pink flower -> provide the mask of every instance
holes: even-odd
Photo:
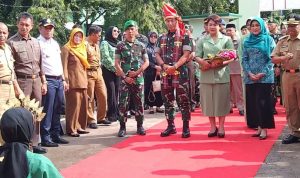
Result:
[[[223,58],[225,59],[223,60],[229,60],[237,58],[237,55],[235,50],[224,50],[220,52],[217,56]]]

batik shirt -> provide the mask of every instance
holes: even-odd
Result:
[[[120,60],[121,64],[121,67],[123,71],[126,75],[131,70],[136,71],[141,67],[143,63],[148,57],[146,49],[143,43],[139,42],[137,39],[132,43],[125,41],[119,42],[116,48],[115,54],[115,58]],[[143,84],[144,82],[143,74],[140,74],[136,79],[136,84]]]
[[[256,48],[245,48],[244,46],[243,50],[242,65],[244,72],[244,83],[246,84],[261,83],[274,83],[274,73],[273,66],[274,66],[271,60],[271,57],[264,54],[258,49]],[[254,74],[263,73],[266,75],[263,78],[258,81],[254,81],[250,79],[249,75],[249,71],[250,72]],[[273,39],[270,40],[270,48],[271,46],[270,52],[271,50],[272,52],[276,45]]]

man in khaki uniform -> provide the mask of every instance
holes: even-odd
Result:
[[[277,64],[281,63],[284,68],[282,83],[284,92],[284,99],[285,97],[284,103],[286,108],[286,112],[288,123],[289,128],[291,132],[287,137],[282,140],[282,144],[289,144],[294,143],[299,141],[300,135],[300,83],[300,31],[300,15],[295,15],[294,18],[290,18],[288,22],[287,21],[288,27],[288,35],[283,37],[278,41],[277,46],[271,55],[273,63]]]
[[[41,103],[42,95],[47,94],[47,82],[43,71],[41,67],[42,63],[41,52],[40,46],[38,40],[30,35],[30,31],[32,30],[34,24],[32,15],[26,12],[22,12],[18,17],[17,22],[18,32],[14,35],[8,40],[8,44],[10,45],[15,62],[14,63],[15,71],[17,78],[18,83],[20,87],[26,96],[30,96],[30,99],[35,99]],[[36,135],[33,136],[33,143],[38,145],[38,147],[34,147],[34,153],[44,153],[47,151],[39,146],[41,141],[40,134],[40,122],[36,122]]]
[[[0,97],[0,120],[2,115],[5,110],[6,109],[2,107],[7,103],[7,101],[16,97],[21,97],[21,95],[25,96],[24,95],[18,84],[16,79],[15,78],[14,66],[13,65],[14,60],[11,51],[10,47],[6,44],[6,42],[9,32],[8,34],[8,29],[6,25],[4,23],[0,22]],[[3,141],[0,135],[0,145],[2,145]]]
[[[100,27],[96,26],[91,26],[88,33],[87,42],[88,61],[91,67],[87,68],[88,84],[88,88],[87,93],[89,98],[88,113],[88,126],[93,129],[97,129],[97,123],[102,124],[111,124],[111,122],[105,119],[107,106],[107,91],[104,80],[102,74],[100,54],[99,43],[100,38],[102,29]],[[97,103],[97,119],[98,120],[94,119],[94,95],[96,95]]]

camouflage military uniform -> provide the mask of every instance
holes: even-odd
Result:
[[[143,121],[144,117],[144,110],[143,106],[144,98],[144,79],[141,73],[135,80],[135,84],[128,84],[123,80],[120,85],[119,107],[120,115],[119,122],[126,122],[126,113],[128,109],[128,105],[130,96],[132,96],[133,102],[135,105],[135,109],[136,113],[135,117],[137,121]],[[137,40],[136,39],[132,45],[128,42],[121,42],[117,45],[115,55],[116,53],[116,58],[119,58],[121,62],[121,67],[124,73],[126,74],[131,70],[137,71],[141,66],[145,56],[148,57],[145,47],[142,43]]]
[[[189,121],[191,116],[190,115],[189,89],[188,74],[188,68],[186,64],[185,64],[176,69],[179,73],[178,78],[174,80],[174,75],[168,75],[164,72],[162,72],[162,93],[165,109],[165,114],[168,120],[174,120],[175,114],[175,106],[174,104],[175,96],[174,90],[176,93],[176,100],[182,114],[182,119]],[[191,42],[188,36],[184,36],[184,39],[181,39],[181,43],[175,42],[175,33],[169,33],[163,35],[159,37],[155,52],[160,54],[161,57],[165,64],[169,65],[173,65],[177,62],[173,58],[175,45],[177,45],[181,48],[178,60],[183,54],[183,51],[186,50],[191,51]],[[166,46],[165,53],[163,47]],[[175,85],[178,81],[178,86]],[[164,82],[164,78],[166,79]]]

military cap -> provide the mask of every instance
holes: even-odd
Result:
[[[55,27],[55,23],[48,18],[46,19],[44,19],[40,20],[39,25],[40,26],[45,26],[43,27],[50,26]]]
[[[128,28],[133,26],[138,27],[137,22],[133,20],[129,20],[125,22],[124,26],[124,30],[127,30]]]
[[[287,22],[288,25],[298,25],[299,23],[299,21],[297,20],[294,19],[296,18],[290,18]]]

